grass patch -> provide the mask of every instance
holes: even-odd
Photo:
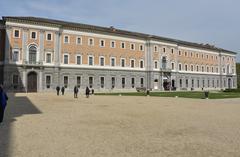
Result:
[[[201,99],[205,98],[204,93],[205,92],[196,92],[190,91],[188,92],[150,92],[150,96],[163,97],[175,97],[190,98]],[[210,92],[209,95],[209,99],[217,99],[234,98],[240,98],[240,92]],[[121,94],[123,96],[146,96],[146,93],[140,92],[131,92],[127,93],[96,93],[96,95],[108,95],[117,96]]]

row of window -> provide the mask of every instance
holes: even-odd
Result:
[[[30,39],[32,39],[37,40],[38,36],[37,35],[37,31],[31,31],[30,34]],[[14,29],[13,37],[16,38],[20,38],[20,30],[18,29]],[[49,32],[50,33],[46,33],[46,40],[48,41],[52,41],[53,36],[52,38],[53,34]]]
[[[219,80],[215,80],[213,79],[214,80],[207,79],[209,80],[201,79],[203,80],[196,79],[198,80],[192,79],[179,79],[179,87],[182,88],[207,88],[205,87],[210,88],[220,88],[220,82]],[[229,87],[233,87],[235,86],[234,81],[232,83],[234,84],[229,84],[227,85],[225,78],[223,81],[223,86],[224,88]]]
[[[110,57],[110,66],[114,67],[117,66],[116,63],[116,57]],[[81,65],[82,63],[82,57],[81,55],[77,55],[76,58],[76,63],[77,65]],[[92,56],[88,56],[88,65],[93,66],[94,64],[94,57]],[[105,66],[105,57],[101,56],[99,58],[99,65],[101,66]],[[65,64],[69,64],[69,55],[67,54],[65,54],[63,59],[63,63]],[[121,58],[120,61],[120,66],[122,67],[126,67],[126,60],[125,58]],[[130,59],[130,67],[132,68],[136,67],[136,64],[134,59]],[[144,62],[145,61],[141,60],[139,62],[139,68],[144,68]]]
[[[105,88],[106,84],[105,77],[100,77],[99,80],[100,84],[100,88]],[[51,75],[47,75],[46,78],[46,88],[51,88]],[[64,76],[63,79],[63,83],[65,88],[68,88],[69,86],[69,78],[68,76]],[[88,77],[88,85],[90,88],[94,87],[94,77]],[[81,86],[82,78],[81,76],[77,76],[75,82],[76,80],[76,84],[79,89]],[[116,86],[116,77],[111,77],[111,87],[113,90]],[[123,77],[121,79],[121,86],[122,88],[126,88],[126,79],[127,78]],[[135,78],[131,78],[131,88],[135,88],[136,86],[136,80]],[[144,78],[140,78],[140,86],[143,87],[144,85]],[[72,81],[71,82],[72,84]]]

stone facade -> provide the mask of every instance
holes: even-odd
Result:
[[[209,45],[197,44],[176,40],[120,30],[113,28],[106,28],[46,19],[26,17],[3,17],[0,26],[0,77],[0,81],[8,90],[13,91],[35,92],[38,91],[54,91],[57,86],[65,86],[67,90],[72,90],[76,85],[83,89],[87,86],[91,86],[97,91],[104,91],[108,92],[117,91],[135,91],[137,87],[144,87],[147,89],[159,91],[168,90],[217,90],[237,87],[236,68],[236,53]]]

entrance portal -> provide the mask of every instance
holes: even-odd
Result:
[[[27,77],[27,92],[37,92],[37,73],[35,72],[30,72]]]

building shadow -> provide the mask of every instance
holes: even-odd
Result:
[[[41,111],[25,96],[15,96],[17,95],[13,93],[9,93],[8,95],[9,99],[8,104],[6,108],[5,113],[4,120],[2,124],[0,124],[0,157],[11,157],[12,149],[14,149],[11,145],[12,138],[14,138],[12,134],[13,134],[13,123],[17,123],[17,118],[23,116],[23,115],[36,114],[41,114]]]

